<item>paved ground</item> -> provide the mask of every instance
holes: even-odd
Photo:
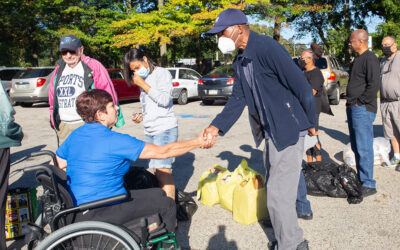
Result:
[[[366,198],[360,205],[349,205],[345,199],[338,199],[323,197],[309,197],[314,213],[314,219],[310,221],[299,221],[303,229],[305,238],[309,240],[311,249],[399,249],[400,243],[400,220],[398,215],[400,211],[400,173],[391,169],[376,167],[375,172],[377,183],[378,193],[374,196]],[[180,246],[184,249],[265,249],[269,238],[273,237],[272,230],[257,223],[247,226],[241,225],[233,221],[231,213],[217,206],[207,207],[199,204],[199,208],[191,223],[180,223],[177,234]],[[232,170],[238,165],[243,158],[247,159],[251,167],[263,173],[262,164],[262,147],[256,148],[248,125],[247,110],[226,136],[219,138],[214,148],[206,150],[198,149],[175,159],[173,169],[173,173],[177,187],[195,195],[199,178],[202,172],[215,164],[219,164]],[[12,148],[12,171],[31,165],[47,161],[46,158],[28,159],[30,153],[44,149],[56,150],[56,141],[54,132],[50,129],[48,119],[48,107],[44,105],[35,105],[31,108],[16,107],[16,121],[23,126],[25,136],[22,147]],[[344,145],[348,142],[348,133],[345,112],[344,99],[339,106],[332,106],[335,117],[321,115],[321,140],[323,148],[323,161],[341,162]],[[204,106],[198,101],[193,101],[183,106],[175,105],[175,112],[179,120],[179,140],[195,137],[223,109],[223,102],[210,106]],[[127,121],[125,126],[117,131],[130,134],[140,139],[144,139],[143,127],[129,122],[129,117],[132,112],[140,110],[140,102],[123,103],[122,108]],[[16,174],[9,178],[11,187],[35,185],[32,175],[24,175]],[[381,120],[379,114],[374,124],[375,136],[382,136]],[[22,245],[21,241],[14,242],[10,240],[9,245],[10,249],[20,249]]]

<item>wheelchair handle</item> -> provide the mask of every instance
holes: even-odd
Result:
[[[49,150],[43,150],[41,151],[33,152],[31,153],[31,157],[34,157],[46,155],[51,157],[56,167],[58,167],[58,165],[56,155],[55,153]]]
[[[25,167],[23,170],[22,168],[23,172],[41,171],[42,171],[46,172],[49,176],[53,176],[53,171],[50,167],[42,165],[34,165],[36,166]]]
[[[60,194],[58,188],[56,179],[53,171],[51,167],[43,165],[34,165],[36,166],[26,167],[23,170],[24,174],[26,172],[39,171],[43,171],[47,173],[51,179],[52,184],[55,195],[56,197],[57,203],[61,208],[61,201]]]

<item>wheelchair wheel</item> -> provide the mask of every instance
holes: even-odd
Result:
[[[108,223],[96,221],[85,221],[68,225],[52,233],[41,242],[38,245],[34,250],[69,249],[73,250],[86,249],[111,249],[120,250],[124,249],[133,250],[140,250],[138,243],[133,239],[131,235],[119,227]]]

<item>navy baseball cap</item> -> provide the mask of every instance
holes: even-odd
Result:
[[[66,50],[76,51],[76,49],[82,46],[82,43],[80,39],[73,35],[66,35],[61,38],[59,47],[59,51]]]
[[[215,34],[220,32],[231,26],[239,24],[247,24],[248,22],[246,15],[240,10],[238,9],[233,8],[229,8],[221,12],[218,16],[215,21],[214,27],[207,32],[205,33],[210,34]]]

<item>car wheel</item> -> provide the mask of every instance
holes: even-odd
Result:
[[[32,107],[33,103],[21,103],[19,104],[23,107]]]
[[[339,85],[335,90],[333,94],[330,97],[330,104],[333,105],[338,105],[340,101],[340,96]]]
[[[187,92],[186,90],[182,90],[179,95],[178,100],[177,98],[178,104],[183,105],[187,104],[188,99]]]
[[[209,100],[203,99],[202,102],[204,105],[212,105],[214,102],[214,100]]]

